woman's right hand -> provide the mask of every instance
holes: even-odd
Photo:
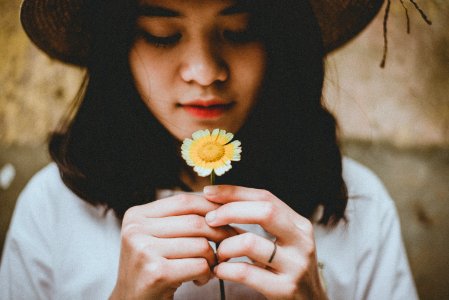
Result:
[[[204,216],[210,211],[217,209],[219,205],[206,200],[203,196],[194,194],[179,194],[174,196],[131,208],[126,212],[123,220],[121,232],[121,249],[118,278],[113,292],[110,299],[172,299],[177,288],[184,282],[193,281],[199,285],[207,283],[213,274],[211,270],[216,263],[215,254],[208,241],[220,242],[224,239],[237,233],[229,226],[214,228],[207,225]]]

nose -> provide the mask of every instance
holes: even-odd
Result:
[[[208,86],[218,82],[223,82],[227,80],[229,75],[229,70],[225,60],[220,54],[220,50],[214,45],[213,41],[192,41],[184,53],[180,71],[181,78],[188,83],[196,83],[202,86]]]

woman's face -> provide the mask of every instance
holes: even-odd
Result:
[[[130,52],[130,65],[137,89],[148,108],[163,125],[179,140],[189,137],[195,130],[219,128],[234,132],[240,129],[257,100],[265,72],[266,54],[262,43],[248,33],[250,14],[232,0],[143,0],[141,4],[137,21],[138,34]]]

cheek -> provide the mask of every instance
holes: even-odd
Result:
[[[154,95],[155,91],[164,90],[164,78],[167,78],[170,68],[163,64],[164,60],[158,59],[157,55],[148,50],[144,45],[137,43],[132,49],[130,53],[129,60],[132,74],[137,89],[141,96],[147,98]]]
[[[135,46],[130,53],[129,60],[131,71],[134,81],[136,87],[138,91],[142,97],[148,96],[149,90],[149,86],[150,76],[148,75],[148,71],[151,68],[147,65],[146,60],[143,52],[138,50],[140,49]]]
[[[236,63],[236,72],[237,80],[245,90],[246,93],[254,97],[257,95],[260,89],[265,75],[266,69],[266,56],[265,51],[261,48],[257,48],[250,51],[244,52],[239,55],[238,63]]]

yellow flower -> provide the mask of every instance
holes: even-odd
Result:
[[[198,173],[199,176],[205,177],[209,175],[213,172],[217,175],[220,176],[232,168],[231,161],[239,161],[241,157],[241,142],[237,140],[230,142],[234,136],[232,133],[227,133],[225,130],[215,129],[211,133],[208,129],[196,131],[192,135],[192,139],[187,138],[184,140],[181,148],[182,152],[182,156],[186,161],[188,165],[194,167],[194,171]]]

